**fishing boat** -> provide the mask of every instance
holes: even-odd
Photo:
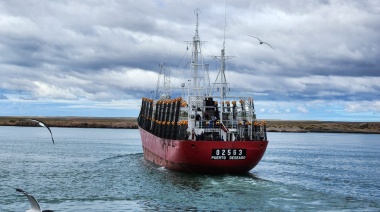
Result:
[[[191,47],[190,76],[186,83],[181,83],[182,94],[175,98],[171,98],[170,83],[166,77],[161,82],[165,85],[157,98],[142,98],[141,107],[138,119],[138,124],[142,142],[144,158],[158,165],[170,170],[209,174],[243,174],[248,172],[258,164],[264,155],[268,144],[265,121],[258,121],[256,118],[253,98],[249,97],[235,96],[230,95],[230,90],[225,73],[225,61],[230,58],[225,55],[225,41],[220,56],[214,58],[220,60],[220,69],[214,84],[210,84],[207,65],[203,62],[202,51],[202,43],[198,30],[198,20],[200,12],[196,10],[196,21],[195,34],[192,40],[188,42]]]

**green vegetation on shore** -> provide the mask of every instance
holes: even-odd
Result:
[[[82,117],[0,117],[0,126],[38,126],[36,123],[25,120],[28,119],[37,119],[44,122],[51,127],[63,127],[86,128],[109,128],[132,129],[137,129],[137,118],[132,117],[118,118]],[[363,133],[380,134],[380,122],[339,122],[317,121],[296,121],[274,120],[267,121],[267,132],[297,132],[301,133],[306,132],[347,133]]]

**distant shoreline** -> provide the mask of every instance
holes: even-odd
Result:
[[[109,128],[132,129],[137,129],[138,127],[137,122],[137,118],[129,117],[120,118],[86,117],[0,117],[0,126],[38,126],[38,124],[34,122],[27,121],[26,119],[36,119],[44,122],[50,127],[62,127],[83,128]]]
[[[61,127],[84,128],[103,128],[126,129],[138,129],[137,121],[137,117],[122,117],[118,118],[114,117],[40,117],[28,117],[0,116],[0,126],[37,126],[37,124],[33,122],[27,121],[24,119],[37,119],[44,122],[51,127]],[[352,133],[375,134],[380,134],[380,122],[348,122],[326,121],[305,121],[283,120],[267,120],[267,132],[288,132],[305,133],[309,132],[330,133]]]

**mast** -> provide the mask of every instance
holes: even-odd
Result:
[[[222,115],[222,113],[224,110],[224,106],[223,102],[225,101],[227,95],[228,89],[228,84],[226,79],[225,70],[225,61],[232,58],[232,56],[225,56],[225,42],[223,42],[223,48],[221,51],[221,56],[216,56],[213,58],[221,60],[220,61],[220,70],[214,84],[214,88],[216,86],[218,90],[220,93],[220,102],[221,100],[220,109],[220,117],[224,117]]]
[[[191,63],[190,68],[190,78],[188,81],[188,129],[194,129],[195,123],[194,119],[198,113],[198,108],[203,107],[204,99],[205,96],[209,96],[211,91],[210,86],[210,82],[208,72],[208,68],[204,63],[202,54],[201,45],[205,42],[202,42],[200,38],[198,28],[199,30],[199,16],[201,10],[197,9],[193,11],[196,16],[196,21],[195,34],[192,40],[187,42],[192,48],[192,57],[190,63]]]
[[[224,110],[224,106],[223,102],[225,101],[227,89],[227,83],[225,75],[225,60],[226,60],[224,44],[223,43],[223,48],[221,51],[221,57],[220,80],[220,91],[221,105],[220,116],[222,119],[222,113]]]
[[[221,51],[221,54],[220,58],[216,56],[213,58],[220,59],[220,71],[217,77],[216,82],[215,84],[219,84],[220,94],[220,98],[221,102],[220,107],[220,113],[221,121],[223,121],[222,118],[223,117],[222,114],[224,110],[224,104],[223,104],[226,98],[228,90],[228,85],[225,74],[225,61],[232,58],[232,56],[225,56],[225,47],[226,27],[226,9],[225,12],[225,21],[223,39],[223,47]],[[219,77],[220,77],[219,83],[217,82]],[[226,2],[226,8],[227,6],[227,0]]]
[[[191,66],[190,67],[192,75],[191,78],[191,90],[190,95],[196,96],[200,96],[209,95],[209,90],[210,84],[208,72],[203,61],[203,57],[202,53],[201,46],[204,42],[203,43],[200,39],[198,28],[199,28],[199,17],[200,11],[201,10],[197,9],[193,11],[196,16],[196,25],[195,34],[192,41],[187,41],[187,43],[193,47],[192,50]]]
[[[193,95],[199,95],[200,90],[199,87],[200,80],[198,80],[198,68],[200,64],[198,63],[199,58],[198,58],[200,53],[201,55],[200,49],[201,51],[200,44],[200,40],[198,30],[199,22],[198,17],[200,13],[200,10],[198,9],[195,10],[196,18],[196,24],[195,35],[193,38],[193,59],[192,63],[193,67],[193,80],[192,78],[193,84],[193,89],[194,87],[193,93],[194,91]]]

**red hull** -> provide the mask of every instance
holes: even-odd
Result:
[[[202,141],[180,140],[162,139],[139,127],[145,159],[170,170],[190,172],[217,174],[223,174],[227,173],[232,174],[239,174],[246,173],[257,165],[263,156],[267,147],[268,141]],[[212,157],[216,149],[218,150],[226,150],[220,153],[220,157],[218,156]],[[242,149],[244,149],[244,156],[232,156],[235,155],[240,155],[236,152]]]

